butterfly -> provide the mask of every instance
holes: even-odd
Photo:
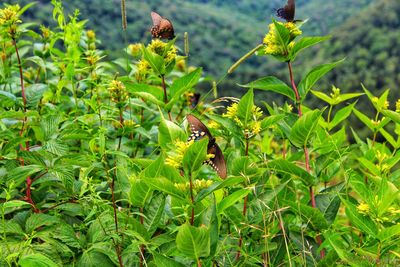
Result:
[[[217,173],[223,179],[227,177],[227,172],[225,160],[223,154],[221,150],[217,144],[215,138],[211,134],[207,127],[197,118],[190,114],[186,116],[188,122],[189,122],[191,134],[188,139],[188,141],[194,140],[194,141],[202,139],[206,136],[209,138],[207,154],[212,154],[215,156],[207,160],[206,163],[210,165]]]
[[[153,23],[153,25],[150,31],[152,35],[153,38],[169,39],[170,40],[174,38],[175,37],[174,32],[173,26],[170,20],[167,19],[162,17],[157,13],[153,11],[152,13],[151,11],[151,16]]]
[[[282,8],[280,8],[276,10],[277,16],[284,19],[288,22],[292,22],[294,21],[295,13],[295,0],[288,0],[286,5]]]

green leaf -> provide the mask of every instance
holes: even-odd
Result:
[[[130,192],[129,196],[130,202],[133,206],[139,207],[143,207],[146,205],[147,201],[151,196],[153,191],[150,187],[145,181],[145,179],[143,179],[135,178],[131,180],[131,185]]]
[[[372,131],[374,131],[376,128],[372,122],[372,121],[369,117],[365,115],[361,112],[354,108],[353,107],[353,111],[356,116]]]
[[[327,221],[324,217],[320,210],[306,205],[290,201],[284,201],[285,205],[288,205],[293,212],[299,216],[303,218],[304,222],[311,225],[311,227],[315,230],[319,230],[319,231],[327,229],[329,225]]]
[[[44,168],[43,166],[37,165],[28,165],[26,166],[21,166],[16,168],[12,170],[8,173],[8,179],[11,180],[17,185],[21,184],[26,178],[30,176],[43,170]]]
[[[164,96],[163,89],[160,87],[153,86],[145,84],[136,84],[129,81],[128,83],[128,81],[124,83],[129,93],[142,98],[147,101],[151,102],[157,105],[162,106],[164,103]]]
[[[323,76],[334,68],[340,63],[345,60],[343,59],[336,62],[320,65],[312,69],[299,84],[298,88],[301,99],[304,99],[307,94],[317,81],[321,79]]]
[[[341,103],[347,100],[364,95],[363,93],[349,93],[347,94],[340,94],[336,99],[335,97],[333,105],[336,105]]]
[[[330,105],[333,105],[334,102],[332,98],[324,93],[322,92],[317,91],[313,90],[311,90],[311,93],[315,95],[315,96],[319,98]]]
[[[165,68],[164,63],[165,65],[164,59],[163,57],[159,55],[154,53],[147,48],[146,49],[143,45],[142,48],[142,53],[144,58],[150,65],[156,75],[161,75],[165,74]]]
[[[289,140],[296,146],[300,148],[302,148],[307,145],[309,141],[314,133],[319,121],[322,111],[318,110],[314,110],[306,113],[295,122],[297,123],[294,124],[290,133]]]
[[[178,250],[186,256],[196,260],[197,261],[202,257],[207,257],[210,253],[210,239],[209,230],[205,227],[196,227],[189,225],[187,223],[179,227],[178,233],[176,238],[176,242]]]
[[[165,149],[171,144],[178,140],[186,140],[186,136],[183,130],[176,124],[168,120],[166,120],[162,115],[161,118],[161,122],[159,126],[158,140],[161,147]]]
[[[0,204],[1,211],[5,213],[2,213],[5,215],[21,209],[28,208],[30,207],[30,204],[28,202],[19,200],[11,200]]]
[[[221,214],[224,210],[233,205],[237,202],[241,200],[251,192],[251,190],[247,189],[240,189],[230,194],[226,197],[224,197],[222,201],[218,204],[218,209],[217,207],[218,213],[219,214]]]
[[[368,171],[372,173],[374,175],[380,176],[381,174],[379,169],[374,163],[363,157],[359,157],[358,160],[364,168],[368,169]]]
[[[395,122],[395,123],[400,124],[400,113],[390,110],[381,110],[382,114],[388,117]]]
[[[285,83],[277,78],[273,76],[269,76],[262,78],[244,85],[240,85],[241,87],[257,89],[268,91],[272,91],[277,93],[288,97],[292,100],[295,101],[296,98],[293,89],[290,87]]]
[[[196,141],[188,148],[183,157],[182,164],[185,171],[187,170],[191,174],[200,169],[206,159],[208,143],[209,141],[207,137],[197,141]]]
[[[386,242],[388,240],[393,239],[397,240],[400,234],[400,224],[398,224],[393,226],[385,228],[380,231],[378,235],[378,239],[382,242]]]
[[[320,192],[315,196],[315,200],[317,208],[319,209],[329,224],[333,223],[335,219],[340,206],[341,201],[340,200],[339,195],[341,191],[344,187],[344,183],[340,183],[340,184],[329,187],[325,189]]]
[[[163,215],[165,204],[165,196],[161,194],[154,195],[151,199],[150,203],[146,206],[145,213],[145,217],[144,224],[150,236],[152,236],[161,220],[162,215]]]
[[[155,253],[152,253],[156,266],[161,266],[178,267],[185,267],[185,265],[172,259],[160,254],[153,252]]]
[[[0,91],[0,106],[4,108],[9,108],[15,105],[17,99],[14,94],[1,90]]]
[[[291,40],[290,35],[290,31],[283,25],[277,21],[275,20],[273,20],[276,30],[276,33],[277,39],[279,43],[282,47],[287,47],[287,46]]]
[[[18,264],[22,267],[34,267],[32,266],[39,267],[59,267],[59,265],[54,262],[50,259],[44,255],[39,253],[34,253],[36,254],[32,254],[24,256],[18,261]]]
[[[95,249],[87,249],[89,250],[85,250],[80,258],[77,263],[77,267],[90,267],[111,266],[115,266],[115,265],[106,254],[105,250],[103,254],[103,252],[96,251]],[[102,243],[97,243],[100,244]]]
[[[329,242],[330,246],[335,250],[341,260],[353,267],[357,267],[370,266],[370,264],[360,257],[351,252],[350,248],[348,246],[341,236],[338,234],[334,234],[327,237],[327,242]]]
[[[351,223],[360,230],[374,238],[376,238],[378,232],[377,227],[374,223],[370,218],[363,215],[358,212],[354,204],[342,198],[342,202],[343,202],[346,208],[346,214]]]
[[[60,240],[64,243],[70,247],[77,248],[79,249],[82,248],[80,241],[77,236],[72,226],[68,224],[61,224],[54,230],[53,235],[53,237]]]
[[[315,36],[311,37],[304,37],[300,39],[301,40],[295,42],[295,44],[291,50],[290,53],[290,61],[294,61],[298,53],[302,51],[304,49],[310,47],[319,43],[326,40],[330,39],[330,36],[324,36],[322,37]]]
[[[220,189],[233,186],[238,184],[244,181],[244,178],[242,177],[231,177],[226,179],[221,182],[216,182],[214,183],[210,186],[205,189],[201,190],[196,196],[195,198],[195,202],[198,202],[202,200],[210,194],[215,191]]]
[[[340,123],[350,116],[356,103],[353,103],[337,111],[334,117],[330,123],[329,122],[328,130],[330,130],[337,126]]]
[[[250,89],[241,99],[238,105],[238,117],[242,120],[244,128],[247,128],[248,123],[250,122],[253,115],[254,97],[253,89]]]
[[[166,109],[169,110],[171,109],[173,104],[188,90],[195,86],[198,82],[200,78],[202,73],[202,69],[198,68],[193,71],[175,80],[169,88],[169,92],[170,98],[168,104],[166,105]]]
[[[167,179],[162,177],[158,178],[146,179],[145,182],[152,188],[161,192],[163,192],[174,197],[176,197],[182,200],[187,201],[184,194],[174,186],[174,184]]]
[[[38,213],[36,214],[37,213],[33,214],[27,219],[25,226],[25,229],[27,233],[31,233],[32,232],[36,229],[43,226],[48,226],[56,224],[59,222],[59,219],[50,215]]]
[[[268,162],[267,167],[276,172],[290,175],[303,181],[304,184],[308,186],[314,185],[316,182],[316,178],[309,173],[305,170],[290,162],[286,160],[281,159],[275,160]]]

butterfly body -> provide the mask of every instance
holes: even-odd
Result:
[[[174,33],[174,29],[171,21],[161,16],[157,13],[153,11],[151,14],[153,25],[150,31],[152,35],[153,38],[169,39],[170,40],[174,38],[175,37]]]
[[[295,0],[288,0],[286,5],[283,7],[276,10],[277,16],[281,18],[286,20],[288,22],[294,22],[295,12]]]
[[[207,136],[209,139],[207,150],[208,155],[213,153],[214,157],[207,160],[206,163],[210,165],[217,173],[221,178],[226,178],[227,172],[225,160],[222,152],[217,143],[215,138],[211,134],[208,129],[199,119],[192,115],[187,115],[186,117],[189,123],[190,127],[191,134],[188,139],[188,141],[197,141]]]

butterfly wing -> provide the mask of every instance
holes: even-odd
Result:
[[[222,152],[218,145],[215,143],[209,148],[208,153],[209,154],[214,154],[214,157],[208,160],[207,162],[217,173],[221,178],[225,179],[227,176],[227,174],[226,163]]]
[[[288,22],[292,22],[294,21],[295,13],[295,0],[288,0],[286,5],[282,8],[279,8],[276,12],[278,17],[285,19]]]
[[[196,117],[190,114],[189,113],[186,117],[189,123],[191,134],[188,140],[189,141],[194,140],[198,140],[204,137],[204,136],[208,136],[209,140],[213,139],[213,138],[207,127]]]
[[[167,19],[162,17],[157,13],[153,11],[151,14],[153,25],[151,29],[151,33],[153,38],[171,39],[175,38],[174,31],[171,21]]]
[[[163,19],[159,14],[153,11],[151,12],[151,16],[153,23],[153,27],[156,26],[160,26],[160,24]]]
[[[191,134],[187,141],[195,140],[194,141],[201,139],[205,136],[208,136],[209,140],[208,149],[207,154],[214,154],[214,157],[208,160],[207,159],[207,164],[211,165],[211,166],[217,173],[221,178],[226,178],[227,172],[225,160],[222,152],[218,145],[216,144],[214,139],[208,129],[198,118],[190,114],[186,116],[189,123],[190,127]]]

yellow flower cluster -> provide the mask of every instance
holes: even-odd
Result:
[[[139,43],[134,43],[136,44],[129,44],[128,48],[128,52],[133,56],[135,57],[140,56],[141,52],[141,46],[143,46]]]
[[[400,213],[399,209],[392,206],[388,208],[386,212],[383,214],[376,214],[373,210],[378,208],[381,204],[381,200],[376,195],[375,198],[373,202],[372,201],[373,209],[371,209],[371,207],[369,204],[362,202],[357,206],[357,211],[361,214],[365,216],[368,216],[373,220],[378,223],[385,223],[389,222],[396,223],[396,221]]]
[[[359,213],[364,215],[368,215],[370,211],[370,208],[368,204],[364,203],[360,203],[357,207],[357,209]]]
[[[154,53],[164,57],[165,59],[167,64],[171,62],[175,59],[177,54],[177,50],[175,46],[170,46],[168,51],[165,51],[167,47],[167,43],[164,42],[159,39],[153,39],[151,43],[148,46],[149,49]]]
[[[329,95],[334,99],[340,96],[340,92],[341,90],[333,85],[332,88],[332,93]]]
[[[137,68],[137,70],[135,74],[135,77],[138,82],[140,82],[145,79],[150,72],[151,71],[151,67],[149,63],[146,60],[142,59],[140,60],[139,60],[136,66]]]
[[[109,87],[109,91],[111,96],[111,100],[116,103],[120,103],[126,101],[128,98],[128,94],[126,90],[125,85],[120,81],[116,80],[112,80],[110,85]]]
[[[19,14],[20,6],[17,4],[15,5],[6,6],[4,9],[0,9],[0,25],[7,24],[11,25],[12,24],[21,23],[21,21],[19,18]]]
[[[256,107],[258,106],[253,105],[252,112],[253,116],[253,120],[249,123],[246,129],[243,129],[246,136],[250,137],[258,134],[261,130],[261,123],[259,119],[262,117],[263,113],[261,109],[262,108]],[[227,107],[227,112],[222,115],[224,117],[230,118],[230,119],[234,120],[239,127],[243,128],[243,123],[238,116],[238,103],[233,103],[231,106]]]
[[[183,157],[188,148],[192,145],[194,141],[192,140],[188,142],[185,142],[178,140],[174,142],[175,151],[171,151],[168,155],[166,161],[164,162],[168,165],[178,169],[182,167],[182,163]]]
[[[263,43],[266,45],[265,52],[267,54],[285,56],[287,55],[289,50],[290,51],[293,47],[295,43],[294,41],[293,41],[295,37],[302,34],[302,31],[298,28],[296,24],[292,22],[287,22],[285,23],[281,22],[277,22],[278,24],[282,25],[288,30],[289,30],[291,42],[289,44],[287,48],[284,47],[280,44],[279,39],[279,34],[274,23],[269,24],[269,31],[264,38]]]
[[[8,28],[7,33],[12,39],[15,39],[17,34],[17,24],[21,23],[22,22],[19,18],[20,14],[19,15],[20,7],[17,3],[16,5],[11,5],[7,6],[3,9],[0,9],[0,26],[4,26]]]
[[[198,179],[197,179],[193,181],[193,189],[198,192],[199,191],[203,189],[208,188],[211,184],[212,186],[212,180]],[[190,187],[190,183],[188,182],[184,183],[175,183],[174,186],[179,190],[183,192],[188,192],[188,191]]]

